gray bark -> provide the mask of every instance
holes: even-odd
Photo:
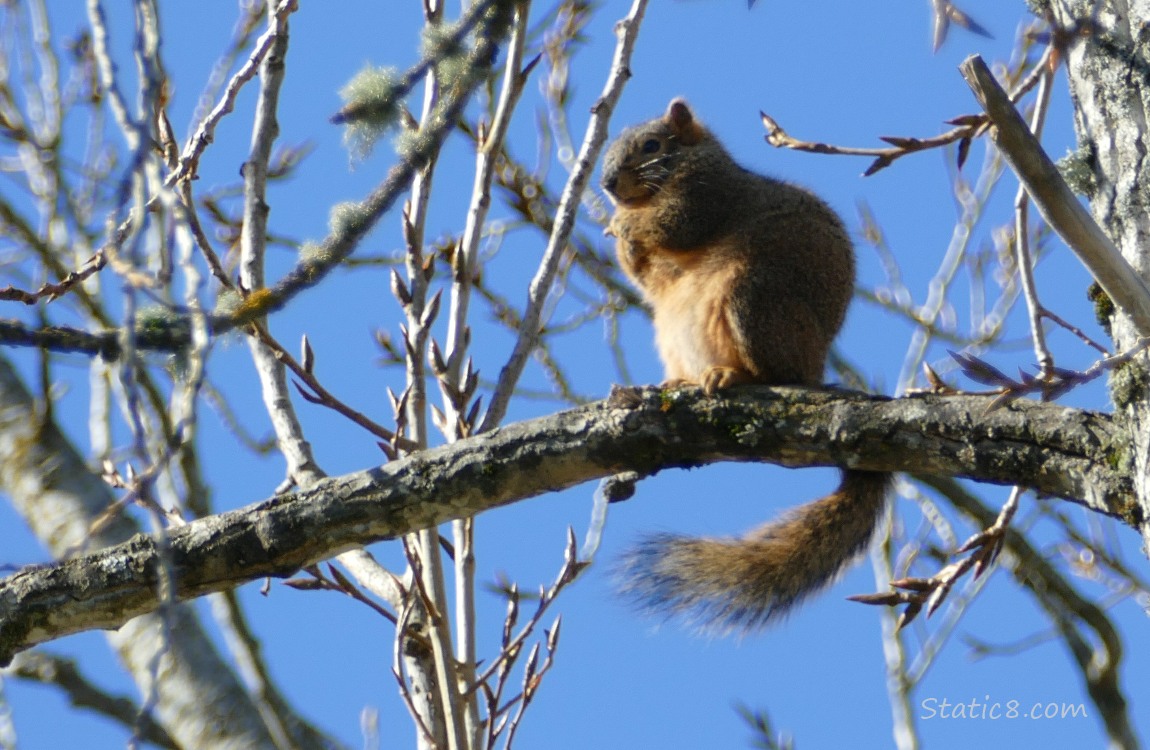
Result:
[[[1150,278],[1150,212],[1150,160],[1146,159],[1150,93],[1150,2],[1118,0],[1102,3],[1091,0],[1063,0],[1051,4],[1058,25],[1068,29],[1089,29],[1089,33],[1073,35],[1068,46],[1067,67],[1079,142],[1093,176],[1089,203],[1096,219],[1144,281]],[[1110,384],[1117,414],[1123,418],[1134,463],[1132,475],[1136,500],[1145,519],[1150,508],[1150,370],[1144,355],[1115,373]],[[1129,348],[1139,339],[1134,323],[1119,309],[1111,317],[1113,338],[1119,349]],[[1150,525],[1139,525],[1144,541],[1150,544]],[[1090,28],[1092,14],[1096,12],[1094,28]]]
[[[673,391],[620,389],[608,400],[507,427],[368,470],[324,480],[317,485],[169,530],[170,557],[180,599],[223,590],[266,576],[283,576],[349,549],[623,471],[648,475],[660,470],[723,461],[768,461],[787,466],[840,465],[875,471],[905,470],[1028,486],[1042,493],[1062,497],[1137,526],[1142,518],[1129,502],[1130,482],[1121,434],[1108,415],[1022,400],[989,412],[987,396],[921,396],[893,399],[839,391],[784,388],[745,388],[728,398],[706,398],[693,390]],[[47,566],[22,571],[0,581],[0,664],[32,645],[83,630],[119,627],[128,619],[156,608],[157,539],[139,534],[123,544]]]

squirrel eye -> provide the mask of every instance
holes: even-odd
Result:
[[[659,150],[661,145],[657,139],[649,139],[642,144],[642,152],[645,154],[653,154]]]

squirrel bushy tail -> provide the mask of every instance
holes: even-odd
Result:
[[[793,510],[738,539],[691,538],[673,534],[656,534],[645,539],[624,559],[624,590],[650,610],[684,615],[708,630],[746,632],[766,625],[833,580],[869,544],[883,512],[893,482],[894,474],[844,470],[841,484],[834,493]]]

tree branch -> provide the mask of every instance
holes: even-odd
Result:
[[[125,696],[114,695],[99,687],[83,673],[74,660],[53,654],[34,651],[23,653],[5,675],[58,687],[73,707],[90,709],[118,723],[129,730],[137,729],[140,739],[159,747],[179,750],[180,746],[150,714],[140,715],[136,702]]]
[[[1122,431],[1104,414],[1021,400],[988,412],[989,397],[927,395],[895,399],[841,391],[759,387],[742,389],[728,398],[704,398],[696,390],[617,389],[609,399],[414,454],[381,467],[323,480],[311,487],[169,530],[167,544],[181,599],[231,588],[265,576],[283,576],[343,551],[626,470],[645,476],[667,468],[696,466],[721,461],[764,461],[789,466],[840,465],[875,471],[905,470],[1023,486],[1074,501],[1137,526],[1141,519],[1132,498]],[[30,646],[84,630],[115,627],[156,607],[157,541],[140,533],[125,543],[52,565],[29,568],[0,581],[0,666]]]
[[[1074,194],[982,59],[976,55],[968,58],[959,66],[962,74],[993,123],[992,138],[1014,170],[1045,220],[1063,239],[1109,296],[1131,318],[1141,337],[1150,335],[1150,293],[1140,277]]]

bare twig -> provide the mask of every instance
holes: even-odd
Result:
[[[935,53],[941,48],[947,37],[951,22],[971,32],[992,39],[993,35],[964,12],[958,8],[949,0],[931,0],[933,12],[933,33],[932,45]]]
[[[890,581],[889,585],[900,591],[850,596],[851,600],[866,604],[892,606],[907,605],[897,622],[897,628],[901,629],[914,620],[925,606],[928,616],[933,615],[945,600],[956,582],[973,569],[975,579],[979,579],[996,559],[1003,546],[1006,530],[1017,509],[1023,488],[1015,486],[994,523],[969,539],[956,550],[957,555],[973,551],[970,555],[950,564],[929,578],[904,578]]]
[[[468,692],[475,695],[479,692],[484,693],[488,710],[485,748],[493,748],[504,729],[509,729],[504,747],[510,748],[517,728],[543,676],[551,667],[558,643],[560,623],[558,618],[546,636],[547,655],[542,666],[536,669],[539,644],[533,646],[524,669],[522,691],[504,702],[502,696],[508,684],[513,667],[522,654],[525,641],[538,626],[544,614],[565,587],[574,582],[589,563],[579,561],[574,533],[568,529],[564,563],[554,583],[547,589],[540,588],[536,609],[527,622],[515,633],[520,611],[521,595],[514,583],[507,588],[508,610],[505,618],[499,655],[468,688]],[[509,721],[506,717],[507,711],[518,704],[518,711]],[[493,678],[496,683],[493,689],[490,684]]]
[[[452,258],[453,269],[447,336],[446,371],[437,376],[444,395],[444,434],[449,441],[465,437],[473,431],[474,413],[469,414],[469,403],[476,389],[478,374],[472,371],[467,353],[470,336],[468,313],[473,281],[479,267],[479,247],[491,201],[491,186],[513,112],[536,60],[523,67],[529,3],[516,4],[502,86],[490,128],[480,127],[476,144],[477,162],[471,201],[462,238],[455,248]],[[458,678],[463,685],[473,682],[477,660],[475,602],[475,563],[472,520],[468,518],[452,522],[452,534],[454,543],[456,627]],[[463,695],[467,743],[475,750],[479,750],[480,728],[478,695]]]
[[[98,0],[88,0],[88,14],[93,33],[93,40],[95,51],[94,58],[97,62],[101,85],[107,94],[109,106],[131,150],[136,151],[140,144],[141,126],[134,121],[129,111],[127,101],[120,88],[115,75],[115,67],[109,47],[107,24],[102,2]]]
[[[517,7],[503,82],[493,121],[489,129],[477,133],[477,163],[471,201],[462,238],[453,254],[453,280],[448,321],[447,351],[445,380],[459,392],[465,389],[461,376],[468,338],[467,321],[472,282],[478,267],[479,246],[491,201],[491,186],[514,109],[538,57],[524,68],[522,64],[526,32],[527,6],[521,5]],[[454,424],[467,407],[466,403],[454,404],[450,398],[446,404],[449,424]]]
[[[1104,373],[1112,370],[1130,361],[1146,350],[1150,343],[1150,337],[1143,337],[1127,350],[1097,360],[1084,370],[1078,371],[1055,367],[1050,370],[1045,378],[1039,377],[1020,371],[1020,379],[1016,380],[984,361],[972,355],[951,352],[951,356],[958,362],[964,374],[975,381],[995,388],[988,393],[998,395],[988,408],[995,409],[1024,396],[1038,394],[1044,400],[1054,400],[1072,389],[1095,379]]]
[[[630,73],[629,63],[646,6],[646,0],[634,0],[628,15],[616,25],[618,41],[610,73],[604,90],[592,110],[592,115],[577,161],[560,199],[555,222],[546,250],[530,286],[527,304],[512,353],[501,371],[480,431],[491,430],[502,421],[516,385],[530,355],[538,343],[544,310],[562,255],[565,251],[582,195],[606,138],[608,121]]]
[[[990,196],[1002,173],[1003,161],[996,151],[990,149],[987,153],[974,186],[968,186],[965,181],[956,179],[954,187],[955,197],[962,211],[954,227],[945,254],[929,284],[927,298],[922,304],[919,313],[920,319],[927,322],[927,326],[920,325],[914,332],[901,368],[897,384],[898,392],[904,392],[911,387],[925,357],[938,319],[949,306],[948,294],[964,265],[975,234],[972,230],[982,215]]]
[[[513,587],[507,591],[509,609],[504,625],[504,636],[499,656],[490,662],[469,688],[469,692],[477,690],[494,676],[504,674],[504,679],[511,666],[521,653],[523,644],[541,621],[542,617],[564,588],[576,580],[588,564],[579,560],[574,533],[569,528],[565,548],[564,563],[552,585],[546,589],[540,588],[536,610],[520,630],[512,635],[518,616],[520,597],[517,588]]]
[[[426,661],[430,655],[426,653],[429,649],[427,645],[412,637],[411,616],[418,600],[413,597],[408,597],[400,610],[393,647],[393,664],[392,673],[396,680],[400,694],[419,731],[419,738],[421,745],[429,750],[440,750],[439,736],[433,734],[425,719],[426,707],[422,710],[416,706],[411,692],[405,666],[411,660]],[[423,652],[419,654],[413,654],[413,650]]]
[[[105,267],[107,260],[102,250],[89,258],[80,269],[70,272],[64,279],[57,283],[45,283],[35,292],[29,292],[9,286],[0,290],[0,300],[10,300],[19,301],[29,305],[35,304],[42,299],[51,302],[66,294],[85,280]]]
[[[342,593],[363,604],[394,624],[398,624],[398,618],[387,609],[374,601],[366,595],[336,568],[329,563],[328,567],[331,577],[325,576],[318,565],[309,566],[303,570],[311,577],[304,577],[292,578],[284,581],[284,585],[300,591],[324,590]]]
[[[1021,184],[1015,198],[1015,248],[1016,262],[1027,307],[1031,333],[1040,379],[1045,379],[1051,376],[1054,366],[1054,359],[1046,343],[1042,320],[1044,310],[1038,298],[1033,275],[1033,259],[1029,246],[1028,206],[1029,202],[1026,188]],[[1054,71],[1049,69],[1041,79],[1030,127],[1036,138],[1040,137],[1048,108]]]
[[[985,119],[976,115],[954,119],[950,123],[961,123],[957,127],[936,136],[924,138],[885,136],[879,138],[893,145],[888,148],[870,148],[844,147],[800,140],[788,135],[775,120],[764,112],[759,113],[766,132],[765,140],[772,146],[813,153],[839,155],[872,156],[876,158],[864,172],[862,176],[870,176],[892,164],[896,159],[919,151],[936,148],[960,141],[968,141],[981,134],[985,128]]]
[[[355,578],[358,584],[387,603],[396,611],[402,607],[402,603],[408,592],[399,580],[397,576],[385,568],[366,550],[357,549],[341,554],[337,559]]]
[[[1085,334],[1083,330],[1077,326],[1072,324],[1051,311],[1044,308],[1041,312],[1043,316],[1069,332],[1078,338],[1085,344],[1098,352],[1105,357],[1110,356],[1110,351],[1104,346]]]
[[[310,358],[301,363],[293,356],[269,333],[264,324],[253,324],[250,329],[263,346],[267,347],[276,359],[290,370],[300,380],[296,384],[297,389],[306,401],[328,408],[340,414],[381,440],[407,450],[416,448],[417,444],[380,425],[359,411],[349,406],[329,392],[320,382],[314,373],[315,358]],[[312,351],[305,336],[303,343],[306,352]]]
[[[427,637],[430,648],[405,651],[408,676],[417,687],[408,704],[426,730],[424,742],[452,750],[465,750],[469,743],[464,707],[460,703],[456,673],[458,662],[452,648],[445,579],[439,549],[439,529],[432,525],[406,537],[404,543],[412,578],[411,589],[420,596],[411,600],[404,612]],[[402,398],[403,413],[396,416],[413,445],[425,448],[428,442],[425,366],[426,353],[432,354],[432,368],[437,371],[434,342],[429,353],[427,346],[432,326],[439,309],[439,293],[428,299],[428,286],[434,271],[434,256],[425,257],[423,249],[426,215],[439,149],[438,144],[428,150],[412,181],[412,191],[401,217],[405,249],[406,285],[396,271],[392,271],[392,290],[403,310],[407,322],[403,329],[405,352],[406,389]],[[432,124],[437,108],[444,107],[437,74],[424,81],[423,103],[418,127],[425,128]],[[487,65],[495,40],[481,31],[468,55],[472,64]],[[432,32],[442,25],[443,4],[424,3],[425,29]],[[348,120],[355,114],[344,110],[338,117]],[[402,630],[397,633],[397,643],[407,637]],[[413,86],[414,78],[404,83]]]
[[[464,86],[455,86],[446,91],[440,105],[439,116],[427,124],[424,136],[418,139],[418,146],[390,170],[384,180],[366,197],[349,210],[348,215],[355,218],[340,225],[290,272],[256,298],[250,299],[230,314],[214,314],[210,319],[212,334],[219,334],[247,324],[281,309],[300,292],[317,284],[354,251],[359,242],[410,185],[416,171],[440,146],[450,131],[454,129],[465,106],[484,77],[476,76]],[[160,326],[155,330],[137,332],[141,348],[175,351],[186,345],[186,321],[178,321],[168,326]],[[123,352],[115,345],[98,336],[80,344],[73,344],[72,351],[100,351],[107,357],[118,358]],[[485,32],[480,33],[472,58],[476,65],[493,57],[499,38]],[[129,217],[128,224],[133,232],[138,230],[137,217]],[[477,3],[472,8],[477,10],[488,3]],[[99,7],[98,0],[89,0],[94,6]]]
[[[957,161],[960,168],[965,162],[972,140],[984,134],[990,124],[986,115],[962,115],[947,121],[957,127],[935,136],[926,138],[893,136],[883,136],[879,139],[892,145],[887,148],[869,148],[845,147],[822,143],[799,140],[787,134],[775,119],[760,111],[761,118],[767,133],[765,139],[771,146],[821,154],[859,156],[871,156],[876,158],[864,172],[862,176],[870,176],[889,166],[897,159],[910,154],[955,143],[959,144]],[[1010,95],[1011,101],[1016,102],[1030,90],[1053,65],[1058,58],[1056,47],[1051,43],[1031,70],[1018,84]]]
[[[243,168],[244,186],[244,217],[240,243],[240,278],[243,289],[251,293],[262,293],[264,282],[264,257],[268,207],[266,201],[267,169],[274,141],[278,135],[277,109],[280,90],[285,73],[285,58],[288,46],[288,13],[268,4],[268,27],[275,32],[271,45],[260,61],[261,85],[257,102],[250,152]],[[303,487],[309,486],[325,475],[316,462],[292,404],[283,362],[261,339],[254,337],[249,339],[249,347],[259,376],[264,402],[277,436],[277,444],[287,463],[287,474],[291,482]],[[289,2],[283,8],[290,11],[294,6]]]
[[[234,109],[235,102],[242,87],[258,73],[266,55],[270,52],[277,38],[281,35],[288,16],[298,8],[297,0],[280,0],[270,16],[268,29],[256,41],[249,57],[229,81],[219,102],[203,119],[185,145],[177,166],[165,179],[166,186],[172,186],[183,180],[195,179],[199,161],[204,150],[213,140],[216,127],[223,118]]]

